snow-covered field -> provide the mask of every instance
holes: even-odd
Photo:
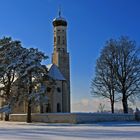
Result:
[[[52,124],[38,123],[26,124],[28,123],[10,122],[6,122],[0,121],[0,140],[99,140],[140,140],[140,123],[134,122],[129,123],[123,122],[115,122],[88,124]]]

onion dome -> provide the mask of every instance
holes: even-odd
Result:
[[[67,26],[67,21],[63,18],[61,16],[61,11],[59,11],[59,17],[58,17],[53,20],[53,24],[54,28],[56,26]]]

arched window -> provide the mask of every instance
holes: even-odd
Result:
[[[57,44],[60,44],[60,36],[58,36],[57,39]]]
[[[61,112],[61,107],[60,103],[57,103],[57,112]]]
[[[59,92],[60,94],[61,90],[60,87],[57,87],[57,92]]]
[[[63,46],[65,44],[65,40],[63,35]]]

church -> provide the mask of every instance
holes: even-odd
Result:
[[[53,49],[51,64],[50,64],[46,66],[48,70],[48,76],[55,81],[55,84],[51,84],[52,80],[45,81],[45,82],[47,86],[45,96],[46,94],[47,100],[46,104],[34,105],[32,107],[32,113],[49,113],[66,112],[70,112],[70,69],[69,54],[67,50],[67,22],[61,15],[61,11],[59,11],[59,16],[53,20],[52,24],[53,24]],[[19,105],[15,105],[12,109],[12,113],[18,114],[23,113],[27,113],[27,103],[28,102],[24,101]]]
[[[63,18],[61,16],[61,12],[59,12],[59,17],[55,18],[52,23],[53,25],[53,33],[54,41],[52,57],[52,64],[48,65],[47,67],[49,71],[49,76],[53,78],[56,82],[56,85],[54,89],[54,87],[50,87],[48,90],[48,97],[50,100],[50,112],[70,112],[70,69],[69,54],[67,50],[67,21]]]

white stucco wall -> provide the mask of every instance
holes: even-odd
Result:
[[[100,113],[49,113],[45,114],[32,114],[32,121],[34,122],[38,122],[55,123],[89,123],[105,121],[135,121],[135,114],[116,114]],[[10,120],[13,121],[26,121],[26,114],[11,114],[10,116]]]

